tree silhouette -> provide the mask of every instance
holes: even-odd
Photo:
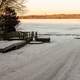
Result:
[[[16,31],[15,27],[19,22],[18,18],[17,18],[15,10],[10,7],[6,7],[4,11],[4,13],[0,18],[0,27],[1,31],[8,33],[9,32]]]
[[[17,23],[21,22],[19,21],[17,16],[16,11],[22,11],[24,7],[23,2],[25,1],[23,0],[0,0],[0,37],[1,35],[2,39],[6,39],[7,37],[5,36],[8,36],[7,33],[14,32],[16,31],[15,26],[19,24]]]
[[[24,10],[22,9],[26,6],[23,5],[25,0],[0,0],[0,12],[3,12],[6,6],[11,7],[17,11],[19,11]]]

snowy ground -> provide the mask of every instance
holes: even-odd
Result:
[[[24,47],[17,50],[12,51],[5,54],[0,53],[0,80],[80,80],[80,39],[75,39],[75,36],[80,37],[80,21],[80,20],[76,22],[79,22],[79,23],[74,24],[75,20],[72,20],[73,23],[70,23],[70,20],[66,20],[69,22],[65,24],[64,23],[65,20],[53,20],[55,21],[54,24],[52,18],[51,21],[49,19],[48,21],[52,22],[52,25],[51,23],[47,23],[47,20],[45,21],[41,20],[43,21],[42,22],[45,22],[45,24],[39,23],[41,24],[34,24],[37,22],[33,23],[30,22],[28,25],[25,21],[25,24],[23,24],[17,29],[20,30],[24,31],[33,30],[33,31],[35,30],[39,31],[48,33],[49,31],[51,35],[52,34],[56,34],[49,37],[51,37],[51,41],[50,43],[38,44],[29,44],[25,46]],[[55,23],[59,21],[60,22],[59,24]],[[1,41],[0,43],[0,47],[2,47],[1,45]],[[36,21],[40,22],[41,22],[41,21],[38,20]],[[74,34],[76,35],[71,35]],[[29,20],[31,21],[33,20]],[[64,35],[65,34],[67,35]]]
[[[78,39],[74,39],[74,37],[64,36],[55,36],[51,37],[51,43],[37,44],[29,44],[20,49],[9,52],[5,54],[0,53],[0,80],[80,80],[80,40]]]

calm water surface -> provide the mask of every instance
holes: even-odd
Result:
[[[45,33],[52,34],[56,33],[63,34],[80,34],[80,19],[23,19],[25,20],[21,20],[21,24],[19,25],[18,30],[25,31],[36,31],[40,33]]]

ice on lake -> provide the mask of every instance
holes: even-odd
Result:
[[[79,35],[80,33],[80,20],[78,19],[24,19],[26,20],[21,20],[21,24],[20,22],[18,29],[17,27],[17,30],[26,32],[27,31],[37,31],[38,33],[45,34],[74,34]]]

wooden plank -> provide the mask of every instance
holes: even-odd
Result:
[[[73,39],[80,39],[80,37],[76,37]]]
[[[39,41],[46,42],[50,42],[50,38],[37,38],[34,40]]]
[[[43,42],[39,41],[32,41],[28,44],[43,44]]]
[[[4,33],[0,33],[0,40],[25,40],[31,37],[32,37],[32,32],[22,32],[18,31],[20,32],[16,32]]]
[[[32,38],[30,38],[26,40],[22,40],[12,41],[3,41],[3,43],[4,44],[0,45],[0,53],[5,53],[12,50],[18,49],[31,42],[29,41],[32,41]],[[0,42],[2,43],[1,40]]]
[[[46,37],[46,36],[39,37],[37,32],[35,32],[35,41],[41,41],[47,43],[45,42],[50,42],[50,37]]]
[[[26,44],[26,41],[22,40],[24,41],[15,41],[17,42],[10,41],[10,43],[8,42],[10,44],[6,45],[8,44],[4,44],[3,43],[4,47],[1,47],[0,50],[1,53],[5,53],[12,50],[18,49],[22,47]]]

